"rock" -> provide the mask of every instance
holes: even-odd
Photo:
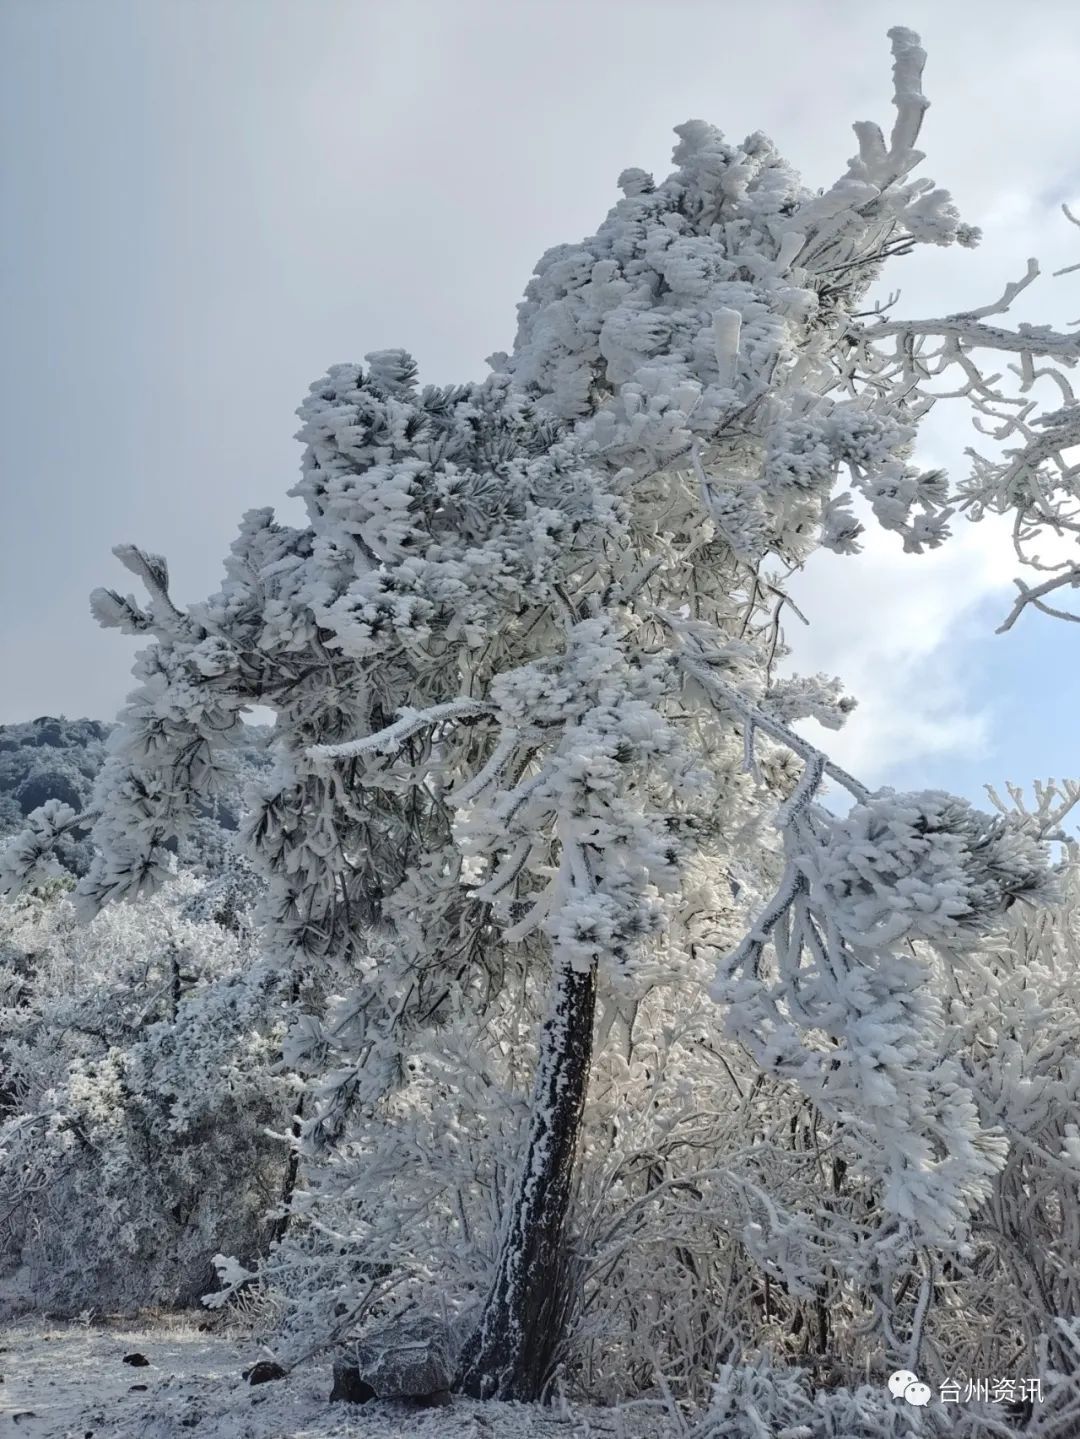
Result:
[[[242,1373],[242,1377],[248,1381],[250,1385],[254,1385],[286,1378],[286,1370],[274,1361],[260,1361]]]
[[[428,1408],[450,1403],[455,1368],[446,1328],[436,1321],[415,1320],[390,1326],[356,1343],[350,1357],[334,1363],[334,1385],[330,1399],[362,1404],[373,1398],[406,1400]]]
[[[136,1352],[123,1356],[122,1362],[133,1367],[145,1367],[149,1366],[150,1362],[143,1354]]]
[[[333,1370],[333,1385],[329,1398],[331,1402],[347,1402],[357,1404],[366,1403],[377,1397],[373,1388],[362,1379],[355,1365],[347,1361],[334,1361]]]
[[[418,1408],[433,1408],[449,1406],[454,1400],[450,1389],[446,1388],[421,1396],[408,1396],[408,1402]]]

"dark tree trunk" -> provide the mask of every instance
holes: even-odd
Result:
[[[304,1096],[300,1095],[291,1125],[290,1146],[282,1187],[281,1201],[282,1211],[275,1222],[270,1237],[272,1243],[280,1243],[286,1235],[292,1216],[292,1202],[297,1182],[299,1167],[299,1142],[301,1137],[304,1106]]]
[[[178,1017],[179,1008],[182,997],[181,962],[179,951],[173,946],[170,953],[170,975],[171,1019],[175,1023]]]
[[[476,1398],[536,1400],[544,1388],[566,1320],[572,1274],[567,1252],[565,1228],[572,1192],[577,1142],[591,1065],[596,988],[596,969],[581,974],[565,967],[556,974],[550,1014],[543,1025],[528,1144],[492,1284],[481,1318],[463,1353],[458,1388]]]
[[[305,1095],[300,1093],[291,1124],[290,1145],[282,1187],[281,1200],[282,1211],[274,1224],[270,1238],[272,1243],[279,1243],[286,1237],[292,1216],[292,1204],[299,1172],[299,1143],[301,1138]],[[294,1012],[299,1001],[300,991],[299,980],[294,978],[290,987],[290,1004]]]

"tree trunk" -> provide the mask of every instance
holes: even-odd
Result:
[[[279,1243],[285,1238],[292,1216],[292,1203],[297,1181],[299,1168],[299,1141],[301,1136],[304,1107],[304,1095],[300,1094],[292,1120],[290,1136],[291,1142],[282,1186],[281,1201],[282,1211],[274,1223],[270,1237],[270,1242]]]
[[[591,1065],[596,988],[596,967],[583,974],[564,966],[556,975],[550,1013],[543,1026],[526,1155],[509,1216],[492,1286],[478,1325],[464,1348],[458,1387],[472,1397],[531,1401],[541,1396],[567,1316],[571,1270],[566,1250],[565,1228],[572,1192],[576,1148]]]

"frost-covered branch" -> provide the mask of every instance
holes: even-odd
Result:
[[[355,758],[363,754],[385,750],[401,744],[415,734],[449,719],[471,717],[491,712],[491,706],[467,699],[458,699],[441,704],[419,712],[406,708],[397,721],[373,734],[339,744],[311,746],[307,751],[309,758],[316,760],[345,759]]]

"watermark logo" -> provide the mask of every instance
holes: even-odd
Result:
[[[968,1379],[965,1383],[947,1377],[939,1386],[940,1401],[945,1404],[978,1401],[1001,1404],[1029,1403],[1042,1403],[1042,1380],[1037,1378],[1011,1379]],[[903,1400],[918,1407],[927,1406],[932,1395],[931,1387],[910,1370],[897,1370],[889,1377],[888,1387],[894,1398]]]
[[[931,1392],[930,1387],[919,1379],[917,1375],[907,1370],[897,1370],[888,1379],[888,1387],[894,1398],[902,1397],[910,1404],[921,1407],[929,1403]]]

